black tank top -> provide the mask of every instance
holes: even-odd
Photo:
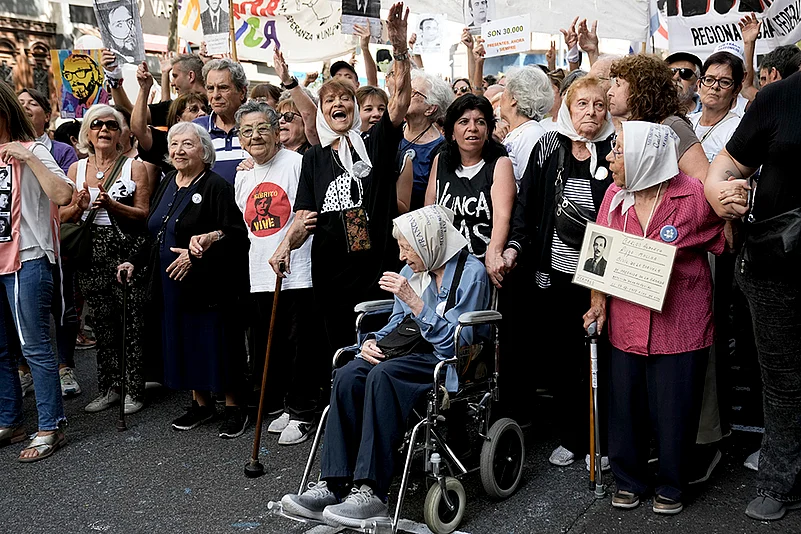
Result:
[[[457,176],[455,172],[448,171],[442,158],[438,161],[436,192],[436,203],[452,210],[455,215],[453,224],[468,241],[468,250],[475,256],[483,259],[491,237],[492,227],[492,210],[491,189],[493,182],[494,171],[497,159],[490,162],[486,162],[476,175],[471,178],[464,178]]]

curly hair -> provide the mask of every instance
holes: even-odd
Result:
[[[629,93],[627,103],[630,114],[629,120],[636,120],[659,123],[668,117],[674,115],[681,115],[678,88],[673,79],[672,71],[664,61],[655,55],[645,54],[628,55],[617,60],[611,65],[610,76],[626,80],[629,84]]]

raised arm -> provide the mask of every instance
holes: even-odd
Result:
[[[754,86],[755,75],[754,64],[755,44],[758,37],[762,22],[757,19],[755,13],[745,16],[740,20],[739,24],[744,43],[745,67],[745,77],[741,91],[741,94],[750,101],[752,102],[759,90]]]
[[[304,129],[307,140],[311,145],[315,145],[319,144],[319,139],[316,127],[316,121],[317,107],[305,91],[289,73],[288,67],[281,51],[276,49],[274,56],[274,68],[281,81],[282,86],[289,87],[293,87],[290,91],[294,103],[301,115],[304,123]]]
[[[359,38],[360,44],[360,48],[363,58],[366,75],[368,81],[368,85],[378,87],[377,67],[369,48],[371,36],[369,20],[365,18],[365,26],[354,24],[354,32]]]
[[[568,50],[568,56],[569,70],[572,71],[580,67],[581,59],[578,49],[578,39],[579,39],[576,27],[579,17],[576,17],[568,29],[560,29],[560,31],[563,35],[566,46]]]
[[[394,74],[396,82],[395,94],[387,106],[390,119],[395,127],[400,127],[403,122],[411,100],[411,84],[409,50],[407,44],[407,27],[409,11],[401,1],[391,7],[388,15],[387,26],[390,41],[393,47],[393,55],[396,60],[394,64]]]
[[[597,60],[599,56],[599,40],[597,34],[597,20],[592,23],[591,27],[588,27],[586,18],[578,24],[578,44],[581,50],[587,53],[590,65],[594,64]]]
[[[483,70],[485,51],[482,37],[477,37],[475,45],[472,50],[472,54],[474,59],[474,68],[472,76],[470,80],[473,87],[473,93],[478,96],[483,96],[484,92],[483,85]]]
[[[133,105],[124,90],[122,84],[122,72],[118,64],[116,55],[108,49],[103,49],[101,53],[101,59],[109,85],[114,104],[124,109],[130,114],[133,109]]]
[[[50,154],[42,145],[35,145],[31,148],[41,147],[41,151],[39,155],[21,145],[19,142],[11,142],[0,148],[0,162],[7,163],[14,159],[29,167],[37,179],[48,198],[58,206],[65,206],[70,203],[73,197],[74,184],[69,181]]]
[[[149,71],[146,62],[143,62],[138,66],[136,75],[139,86],[139,91],[131,115],[131,122],[130,127],[131,131],[137,138],[140,146],[143,150],[148,151],[152,148],[153,142],[152,134],[148,125],[148,119],[149,111],[147,102],[153,83],[153,76]]]
[[[173,52],[164,54],[160,58],[161,84],[161,102],[171,101],[170,82],[170,75],[172,68],[172,57],[174,54]]]
[[[475,58],[473,53],[474,45],[474,39],[467,27],[462,30],[461,43],[466,47],[467,51],[468,80],[472,85],[472,80],[474,79],[475,65]],[[483,70],[483,64],[482,66],[482,72]]]

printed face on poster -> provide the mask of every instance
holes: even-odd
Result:
[[[201,26],[203,37],[206,47],[206,53],[210,55],[223,54],[227,54],[231,52],[230,41],[230,14],[228,10],[228,4],[227,0],[199,0]]]
[[[463,11],[465,26],[469,28],[471,33],[475,35],[479,34],[481,30],[481,25],[495,19],[495,0],[463,0]]]
[[[577,270],[573,279],[573,283],[661,312],[669,283],[676,251],[674,246],[589,223],[583,241]]]
[[[144,41],[141,24],[139,8],[136,0],[95,0],[93,5],[102,40],[106,48],[114,52],[122,62],[137,64],[145,60]]]
[[[82,118],[89,107],[97,103],[108,104],[109,100],[109,95],[103,87],[104,75],[101,65],[101,50],[51,50],[51,61],[56,89],[59,98],[58,102],[60,110],[61,118]]]
[[[11,233],[11,193],[13,167],[10,165],[0,166],[0,242],[7,242],[12,240]]]
[[[444,28],[444,16],[440,14],[422,14],[419,18],[419,22],[416,29],[417,39],[413,50],[414,54],[433,53],[439,53],[441,50],[441,45]]]

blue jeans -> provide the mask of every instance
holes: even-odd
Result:
[[[21,334],[20,341],[23,355],[31,369],[35,390],[38,414],[38,428],[42,431],[56,430],[60,422],[65,419],[58,370],[58,362],[52,348],[49,323],[53,287],[51,266],[46,258],[24,262],[17,273],[0,276],[0,297],[6,301],[0,303],[0,362],[0,427],[15,427],[22,423],[22,394],[18,375],[16,358],[9,352],[9,339]],[[8,331],[5,314],[11,311],[11,320],[19,332]]]

